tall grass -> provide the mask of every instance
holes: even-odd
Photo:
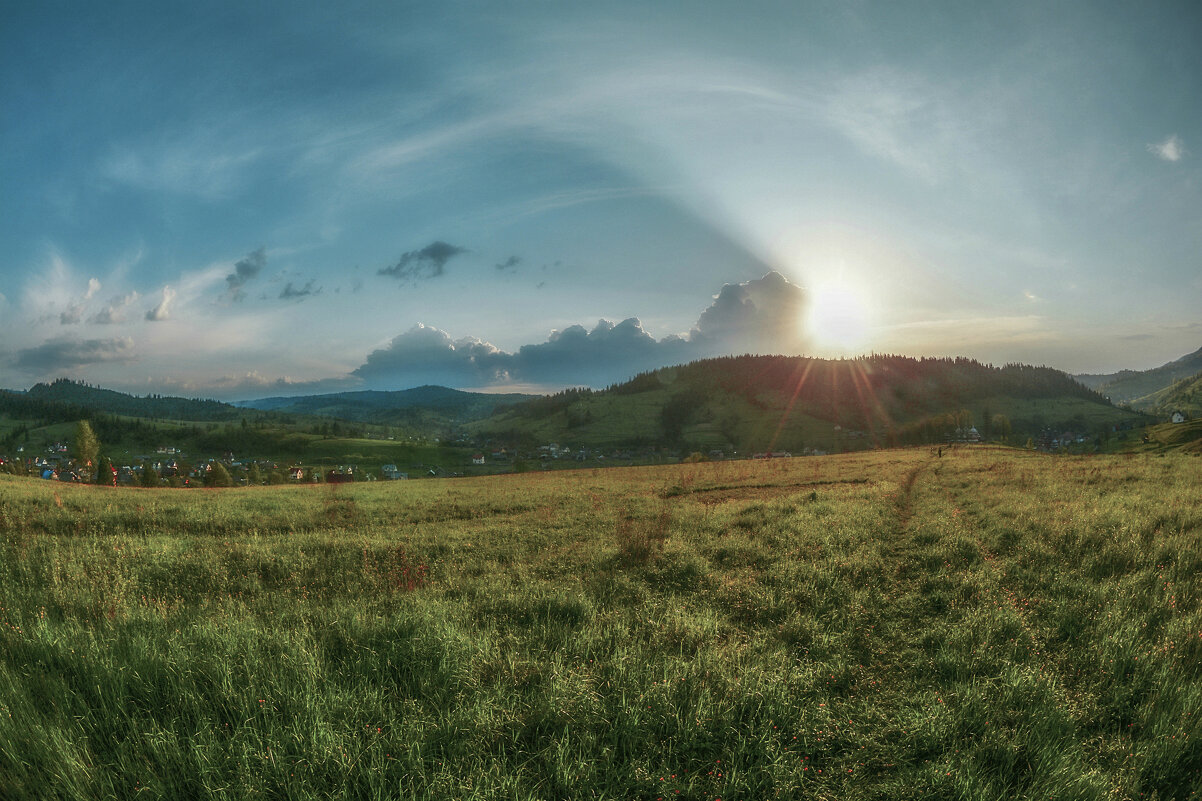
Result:
[[[1196,459],[1057,458],[993,449],[959,449],[937,457],[923,449],[832,457],[370,485],[179,492],[82,487],[0,478],[0,798],[899,798],[1191,798],[1202,783],[1202,610],[1202,467]]]

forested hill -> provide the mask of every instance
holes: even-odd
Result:
[[[49,404],[60,408],[64,406],[76,407],[94,412],[136,417],[194,421],[217,421],[237,419],[241,413],[236,407],[216,401],[154,395],[139,397],[62,378],[49,383],[39,383],[24,393],[4,392],[0,402],[6,407],[26,407],[39,404]],[[43,412],[34,412],[38,416],[46,416]]]
[[[1016,364],[996,367],[964,358],[926,359],[874,354],[854,361],[780,356],[722,357],[646,373],[603,391],[571,390],[515,406],[474,427],[480,434],[608,446],[625,442],[672,443],[691,448],[709,447],[759,450],[856,447],[857,443],[894,444],[939,440],[968,425],[977,425],[982,435],[992,435],[994,423],[1026,438],[1052,428],[1094,437],[1140,417],[1112,406],[1105,398],[1057,369]]]

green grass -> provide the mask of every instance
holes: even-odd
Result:
[[[902,450],[817,458],[527,474],[483,479],[203,491],[92,488],[0,477],[0,798],[449,798],[1188,799],[1202,789],[1202,460],[1185,456],[1060,458],[992,448]]]

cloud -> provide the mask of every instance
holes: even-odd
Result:
[[[122,362],[131,360],[134,356],[134,346],[131,338],[118,338],[81,340],[59,339],[49,340],[42,345],[18,351],[15,363],[17,367],[34,373],[41,374],[102,362]]]
[[[445,264],[452,258],[468,251],[440,240],[433,242],[420,250],[405,252],[395,265],[379,269],[377,274],[395,277],[402,280],[410,279],[415,280],[436,278],[444,273]]]
[[[314,280],[309,280],[303,287],[298,289],[293,286],[292,282],[288,282],[285,287],[281,292],[279,296],[280,299],[298,299],[321,293],[321,289],[313,289]]]
[[[169,285],[163,287],[161,301],[153,308],[147,311],[145,317],[146,321],[167,321],[170,317],[170,307],[177,294]]]
[[[81,321],[86,304],[99,290],[101,285],[98,279],[93,277],[89,279],[87,290],[81,299],[69,305],[66,310],[60,313],[60,325],[70,325],[77,324]]]
[[[495,264],[495,270],[502,271],[511,270],[517,267],[521,262],[521,258],[515,255],[509,257],[505,261]]]
[[[139,295],[135,290],[124,296],[117,296],[111,299],[109,305],[91,317],[88,322],[95,324],[111,324],[124,322],[126,318],[126,309],[139,299]]]
[[[1163,160],[1171,162],[1178,162],[1190,152],[1185,148],[1183,141],[1176,134],[1172,134],[1162,142],[1158,143],[1151,143],[1147,145],[1147,150],[1154,155]]]
[[[639,372],[706,357],[734,353],[799,353],[805,290],[772,271],[759,280],[724,286],[687,336],[672,335],[656,340],[635,317],[616,324],[602,319],[590,330],[578,324],[551,333],[545,342],[523,345],[515,352],[508,352],[474,336],[456,340],[446,331],[420,324],[393,339],[384,347],[373,351],[352,374],[370,386],[397,388],[427,383],[474,387],[503,384],[580,385],[600,386],[628,379]]]
[[[267,262],[265,248],[261,247],[235,264],[235,271],[226,276],[227,290],[224,296],[228,301],[239,301],[245,296],[241,289],[246,283],[258,276],[265,267]]]
[[[802,322],[806,312],[806,292],[773,270],[760,279],[737,284],[726,284],[715,298],[713,304],[702,313],[696,326],[690,334],[690,340],[710,345],[713,349],[731,352],[779,353],[797,351],[802,344]]]

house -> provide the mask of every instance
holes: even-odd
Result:
[[[304,467],[290,467],[288,470],[288,476],[290,480],[297,481],[302,481],[304,478]]]
[[[393,464],[386,464],[381,467],[381,474],[388,480],[404,480],[408,478],[408,474],[398,470],[397,465]]]
[[[1185,422],[1186,418],[1185,414],[1180,411],[1173,411],[1170,417],[1171,422],[1175,424]]]
[[[485,465],[485,455],[478,453],[472,456],[472,463],[475,465]]]

